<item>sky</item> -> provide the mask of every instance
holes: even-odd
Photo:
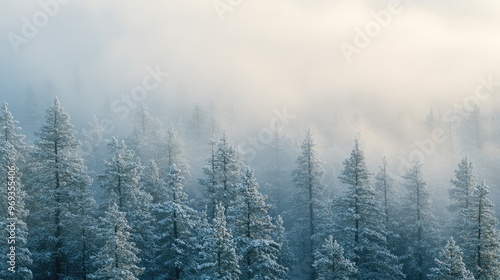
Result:
[[[182,88],[186,99],[201,100],[216,100],[223,104],[244,103],[251,109],[279,107],[283,105],[298,107],[312,99],[328,96],[346,96],[357,94],[381,96],[390,106],[405,103],[427,103],[431,99],[451,102],[473,90],[479,76],[498,73],[500,37],[500,3],[493,1],[267,1],[224,0],[212,1],[71,1],[42,0],[38,1],[2,1],[0,23],[1,84],[0,89],[3,98],[14,104],[28,83],[41,88],[49,80],[64,92],[71,91],[76,78],[85,85],[84,96],[89,103],[102,102],[103,95],[118,96],[140,82],[146,67],[158,65],[171,76],[159,94],[167,95]],[[391,19],[373,37],[369,37],[369,43],[347,59],[341,48],[342,42],[355,47],[356,28],[363,30],[375,19],[374,13],[388,10],[391,5],[398,7],[398,14],[391,13]],[[15,48],[9,33],[22,36],[23,18],[33,23],[37,13],[44,12],[44,6],[57,10],[27,43],[19,43]]]
[[[166,114],[178,123],[195,104],[216,104],[227,125],[236,128],[254,127],[254,134],[267,125],[284,108],[294,116],[293,123],[303,130],[307,127],[326,130],[318,139],[328,156],[340,164],[338,156],[346,154],[354,137],[361,129],[371,159],[378,159],[381,153],[401,149],[390,144],[396,126],[405,126],[410,130],[417,120],[423,120],[432,105],[440,114],[474,94],[481,77],[500,82],[500,2],[494,0],[474,1],[466,0],[416,1],[252,0],[115,1],[79,0],[0,1],[0,98],[9,103],[15,116],[23,114],[24,93],[30,85],[47,105],[53,96],[58,96],[80,130],[93,116],[119,118],[126,106],[131,112],[140,101],[146,103],[156,115]],[[351,134],[342,136],[343,145],[336,147],[332,139],[340,140],[336,130],[330,130],[330,120],[356,114],[380,117],[398,124],[393,127],[375,128],[362,122],[345,122]],[[151,87],[135,101],[130,99],[136,89],[145,84]],[[163,75],[158,80],[148,80],[152,70]],[[416,148],[410,136],[407,153]],[[494,95],[483,103],[500,102]],[[417,140],[425,139],[428,135],[418,134]],[[413,121],[399,117],[406,113]]]
[[[480,77],[499,77],[500,5],[497,1],[318,1],[279,0],[273,1],[220,0],[192,1],[118,1],[40,0],[36,1],[2,1],[0,23],[0,97],[10,104],[14,113],[22,114],[25,90],[29,85],[48,103],[51,96],[58,96],[77,124],[86,124],[95,113],[101,118],[103,108],[116,116],[121,114],[117,108],[127,106],[132,111],[139,101],[149,103],[155,113],[161,113],[164,107],[190,108],[196,104],[216,103],[221,112],[243,123],[265,125],[273,115],[273,110],[281,110],[285,107],[306,125],[315,127],[313,121],[336,114],[349,115],[365,111],[388,112],[409,112],[423,118],[431,106],[450,107],[473,93]],[[139,99],[126,102],[136,86],[141,86],[148,70],[155,69],[169,75]],[[171,116],[179,113],[173,108]]]

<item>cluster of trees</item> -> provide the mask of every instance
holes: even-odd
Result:
[[[488,197],[489,190],[485,182],[479,182],[472,163],[466,157],[459,163],[449,191],[452,204],[448,207],[454,218],[446,225],[440,224],[432,207],[432,191],[427,185],[420,163],[415,160],[400,183],[390,172],[385,158],[375,175],[368,170],[362,146],[357,139],[337,178],[343,185],[334,191],[325,182],[324,165],[319,158],[312,132],[307,130],[291,173],[285,172],[291,160],[280,155],[287,141],[277,130],[271,147],[273,160],[265,169],[272,174],[264,187],[260,186],[253,169],[245,165],[242,153],[220,129],[214,114],[203,115],[199,107],[195,108],[190,133],[192,143],[207,141],[208,149],[200,176],[195,180],[183,148],[184,144],[174,126],[164,129],[160,120],[151,116],[146,106],[140,105],[132,133],[123,140],[105,138],[98,120],[94,119],[83,133],[82,145],[68,116],[57,99],[45,112],[45,123],[37,130],[33,143],[27,141],[5,103],[0,113],[0,165],[5,177],[9,166],[16,166],[16,273],[9,272],[6,253],[1,256],[0,279],[304,279],[500,279],[500,239],[493,204]],[[6,228],[7,200],[2,198],[0,226]],[[1,248],[7,249],[8,231],[2,231]],[[7,180],[0,180],[2,196],[7,197]],[[195,143],[191,150],[198,154],[206,150]]]

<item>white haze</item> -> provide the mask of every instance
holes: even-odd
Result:
[[[492,0],[480,1],[401,1],[402,12],[393,16],[391,23],[359,54],[353,55],[351,64],[347,62],[339,46],[342,41],[353,45],[354,27],[363,28],[372,18],[371,12],[387,9],[388,1],[350,1],[246,0],[220,20],[211,1],[120,1],[74,0],[65,5],[16,55],[7,37],[8,32],[21,33],[22,17],[30,18],[41,9],[37,1],[1,1],[0,6],[0,62],[0,93],[2,101],[9,102],[15,115],[23,115],[23,93],[29,84],[48,103],[49,97],[57,95],[80,129],[95,115],[102,117],[105,100],[115,100],[141,82],[147,66],[158,66],[171,74],[145,101],[153,113],[163,116],[173,123],[187,117],[195,104],[216,104],[226,128],[240,142],[267,126],[274,110],[285,108],[296,117],[286,129],[290,135],[300,137],[307,126],[317,133],[322,158],[330,165],[328,169],[335,173],[351,146],[355,136],[361,136],[373,173],[383,154],[392,154],[395,173],[400,154],[406,155],[415,148],[414,141],[429,137],[420,126],[432,105],[438,115],[473,93],[480,76],[492,75],[500,78],[498,66],[500,62],[500,2]],[[431,182],[436,189],[444,190],[456,164],[436,157],[431,166],[440,168],[434,173],[442,177]],[[397,126],[408,133],[403,146],[392,137]],[[500,98],[493,96],[484,104],[497,103]],[[362,121],[352,122],[352,115],[359,115]],[[343,128],[339,129],[332,122],[341,123]]]

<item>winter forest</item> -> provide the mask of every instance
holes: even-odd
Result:
[[[180,279],[191,280],[400,280],[500,280],[500,141],[499,4],[495,1],[341,1],[264,0],[156,1],[83,1],[43,0],[39,1],[2,1],[0,11],[0,88],[0,280]]]

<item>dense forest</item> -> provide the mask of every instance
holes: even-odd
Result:
[[[352,134],[349,147],[338,145],[344,157],[333,163],[324,163],[314,129],[303,129],[298,140],[277,126],[271,129],[272,135],[259,153],[250,157],[233,141],[214,107],[194,106],[186,125],[170,124],[151,113],[143,103],[131,114],[129,124],[109,134],[96,116],[86,128],[78,129],[73,125],[69,114],[57,98],[43,112],[31,104],[29,98],[22,122],[17,121],[4,102],[0,112],[1,210],[2,244],[0,279],[343,279],[500,279],[500,241],[497,216],[487,181],[489,168],[478,168],[471,159],[483,154],[479,143],[489,145],[490,141],[469,142],[480,139],[477,134],[455,132],[455,145],[460,142],[465,151],[478,151],[470,157],[463,155],[448,169],[455,174],[445,179],[446,200],[434,194],[435,183],[429,181],[422,161],[416,156],[405,165],[403,174],[386,158],[367,158],[370,138],[363,138],[364,129]],[[438,124],[432,108],[422,124],[432,130]],[[32,127],[33,135],[25,136],[23,126]],[[373,171],[369,162],[378,161],[378,168]],[[463,122],[474,123],[474,113]]]

